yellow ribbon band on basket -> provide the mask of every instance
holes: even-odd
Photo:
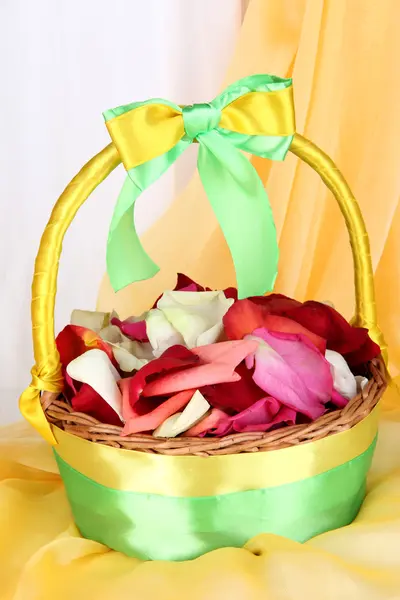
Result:
[[[346,463],[365,452],[373,442],[377,432],[379,409],[378,405],[366,418],[352,428],[316,441],[274,451],[214,456],[204,459],[197,456],[168,456],[123,449],[92,443],[53,426],[54,434],[58,443],[56,454],[71,467],[96,483],[111,489],[178,497],[200,497],[234,493],[239,491],[282,486],[316,476]]]

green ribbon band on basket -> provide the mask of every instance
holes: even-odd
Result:
[[[71,467],[55,452],[60,472],[63,479],[76,523],[83,536],[100,542],[116,550],[142,559],[163,560],[189,560],[215,549],[228,546],[241,547],[251,538],[262,533],[271,533],[283,536],[302,542],[326,531],[347,525],[356,517],[365,495],[366,479],[376,442],[376,438],[363,453],[349,461],[321,474],[288,484],[221,495],[197,497],[181,497],[116,490],[97,483]]]
[[[112,287],[116,291],[136,281],[151,278],[159,269],[142,247],[134,223],[134,207],[137,197],[161,176],[193,141],[199,142],[198,169],[201,180],[231,252],[235,268],[240,298],[262,294],[273,289],[277,273],[278,253],[277,237],[272,212],[265,189],[254,168],[242,151],[274,160],[283,160],[291,144],[295,129],[292,87],[292,79],[283,79],[269,75],[254,75],[236,82],[211,102],[182,107],[162,99],[156,99],[130,104],[106,111],[104,116],[108,130],[126,168],[128,175],[117,202],[110,227],[107,249],[107,268]]]

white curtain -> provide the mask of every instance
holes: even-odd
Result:
[[[238,0],[57,0],[0,0],[0,29],[1,82],[0,105],[1,132],[0,143],[1,159],[0,194],[2,211],[0,239],[0,271],[2,330],[0,378],[0,425],[18,418],[18,395],[28,383],[32,357],[30,323],[30,289],[34,260],[40,237],[54,203],[62,190],[83,164],[110,141],[102,119],[102,111],[122,104],[152,97],[163,97],[182,103],[200,102],[212,98],[218,91],[233,48],[241,20],[244,3]],[[72,307],[90,308],[94,307],[98,286],[105,269],[105,248],[108,226],[117,194],[124,177],[122,166],[97,190],[82,209],[66,237],[59,275],[56,320],[58,330],[67,323]],[[163,212],[179,189],[187,182],[195,166],[195,155],[188,151],[177,166],[156,183],[139,204],[137,214],[138,230],[143,231]]]

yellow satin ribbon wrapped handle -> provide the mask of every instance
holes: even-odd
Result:
[[[54,314],[56,283],[63,238],[78,210],[92,192],[121,162],[119,154],[114,145],[110,144],[86,164],[71,182],[57,201],[43,235],[36,260],[32,288],[32,326],[35,366],[32,370],[32,383],[20,397],[20,409],[23,415],[50,444],[57,444],[50,425],[47,421],[41,405],[41,392],[57,394],[63,390],[60,361],[55,342],[54,327]],[[331,159],[317,147],[299,134],[295,133],[290,150],[317,172],[336,198],[346,222],[349,233],[353,255],[355,275],[356,309],[354,323],[359,326],[367,327],[372,337],[380,346],[386,356],[386,346],[377,324],[373,272],[367,233],[360,209],[345,180]]]
[[[63,238],[78,210],[93,191],[121,162],[118,152],[113,143],[109,145],[87,163],[68,185],[55,205],[41,239],[36,261],[32,285],[32,295],[31,312],[33,345],[35,364],[32,370],[32,382],[20,397],[20,409],[23,415],[50,444],[57,444],[41,405],[41,391],[58,395],[63,389],[63,381],[59,356],[55,343],[54,322],[55,299],[59,260],[61,255]]]
[[[296,133],[289,150],[312,167],[316,171],[335,197],[345,220],[350,239],[354,264],[355,297],[356,303],[355,315],[352,321],[353,325],[368,328],[371,338],[380,346],[384,359],[387,364],[387,346],[377,323],[377,313],[375,297],[374,276],[368,235],[360,208],[348,185],[343,176],[329,156],[310,141]]]

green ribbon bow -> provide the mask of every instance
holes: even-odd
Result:
[[[271,207],[265,189],[253,166],[241,151],[275,160],[283,160],[291,144],[294,132],[294,117],[291,80],[267,75],[254,75],[236,82],[209,103],[181,107],[165,100],[155,99],[119,107],[105,112],[104,117],[111,136],[120,154],[128,175],[117,201],[110,228],[107,249],[107,268],[112,286],[116,292],[131,283],[152,277],[160,270],[143,249],[135,228],[133,211],[137,197],[164,173],[193,141],[199,142],[198,170],[203,185],[230,249],[235,268],[240,298],[262,294],[272,290],[276,279],[279,251]]]

